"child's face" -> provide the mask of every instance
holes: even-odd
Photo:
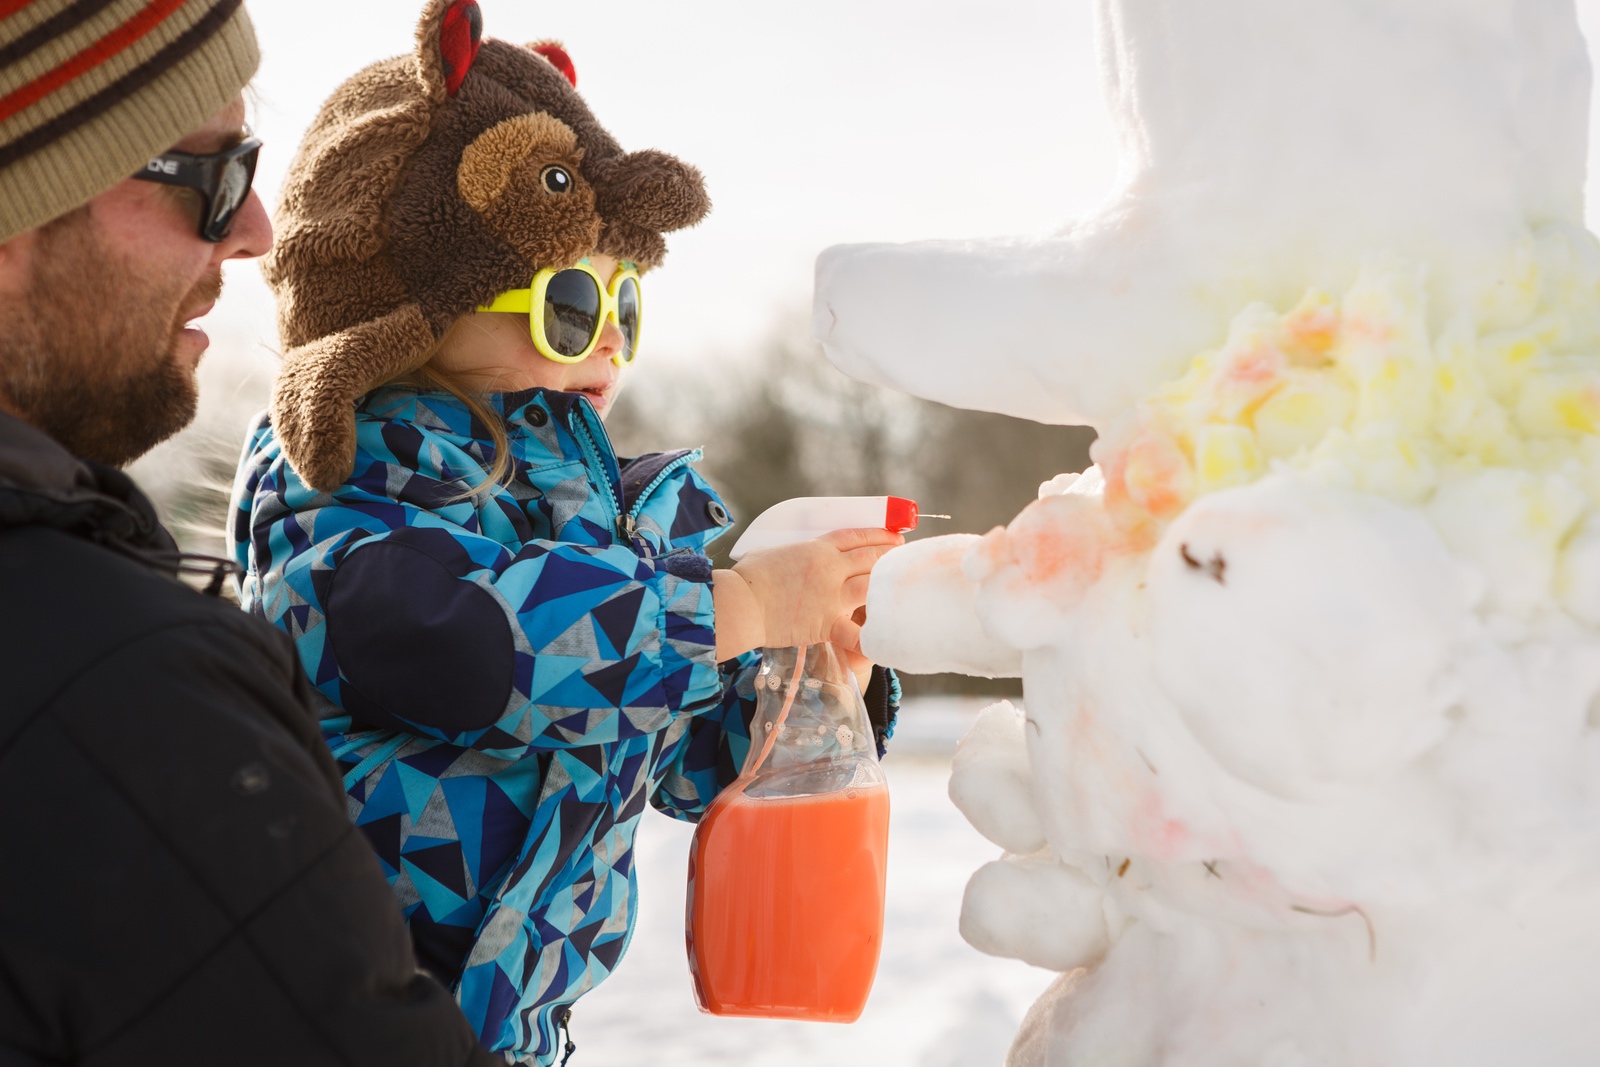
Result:
[[[451,375],[468,388],[487,393],[516,391],[536,387],[587,395],[602,418],[606,415],[620,388],[624,369],[611,361],[624,345],[624,336],[614,323],[607,319],[595,350],[580,363],[562,363],[543,357],[534,346],[529,330],[528,314],[480,312],[458,319],[444,336],[430,364]],[[588,260],[600,277],[609,282],[618,267],[617,259],[594,253]]]

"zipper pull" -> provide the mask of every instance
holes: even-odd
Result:
[[[637,522],[630,514],[623,514],[618,518],[616,526],[618,534],[622,539],[632,541],[637,534]]]
[[[571,1035],[570,1024],[572,1011],[570,1007],[563,1010],[556,1020],[560,1032],[564,1032],[566,1039],[563,1047],[564,1055],[561,1061],[561,1067],[566,1067],[577,1047]]]

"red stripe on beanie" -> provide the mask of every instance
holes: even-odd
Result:
[[[152,0],[147,6],[110,33],[52,70],[0,99],[0,122],[5,121],[74,79],[114,58],[156,29],[188,0]]]
[[[0,0],[0,20],[7,18],[32,5],[37,0]]]

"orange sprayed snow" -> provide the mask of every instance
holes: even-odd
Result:
[[[1191,830],[1183,821],[1167,815],[1161,794],[1153,788],[1146,788],[1141,791],[1132,819],[1133,843],[1139,853],[1156,860],[1172,862],[1190,859]]]
[[[1103,570],[1106,548],[1112,534],[1099,501],[1095,498],[1069,495],[1047,497],[1033,502],[1014,520],[1008,530],[1010,550],[1028,581],[1042,584],[1062,581],[1076,593],[1096,581]]]
[[[977,544],[966,550],[959,562],[961,571],[969,581],[982,582],[1016,561],[1012,551],[1006,527],[996,526],[981,538]]]
[[[1148,514],[1159,519],[1169,518],[1177,514],[1191,499],[1193,488],[1193,473],[1189,458],[1171,435],[1155,427],[1146,427],[1132,443],[1123,458],[1122,483],[1128,499]]]
[[[1343,321],[1342,332],[1347,339],[1377,345],[1385,345],[1397,336],[1397,332],[1392,324],[1356,316],[1350,316]]]
[[[1275,384],[1284,366],[1284,355],[1269,345],[1262,344],[1243,352],[1237,353],[1229,362],[1223,376],[1226,383],[1242,386],[1270,386]]]
[[[1340,324],[1339,314],[1331,304],[1305,302],[1287,315],[1283,324],[1284,345],[1297,362],[1319,365],[1325,362],[1337,338]]]
[[[1228,420],[1236,422],[1248,419],[1283,383],[1288,361],[1284,353],[1270,343],[1260,341],[1251,347],[1230,354],[1211,386],[1213,402],[1219,414]]]

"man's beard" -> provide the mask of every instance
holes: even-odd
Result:
[[[193,371],[179,363],[175,350],[185,323],[173,318],[215,300],[223,287],[219,270],[185,294],[180,285],[141,273],[140,266],[117,257],[100,240],[89,212],[82,208],[39,229],[32,278],[24,306],[0,309],[0,397],[22,418],[50,435],[75,455],[113,466],[126,464],[188,425],[197,410],[198,390]]]

